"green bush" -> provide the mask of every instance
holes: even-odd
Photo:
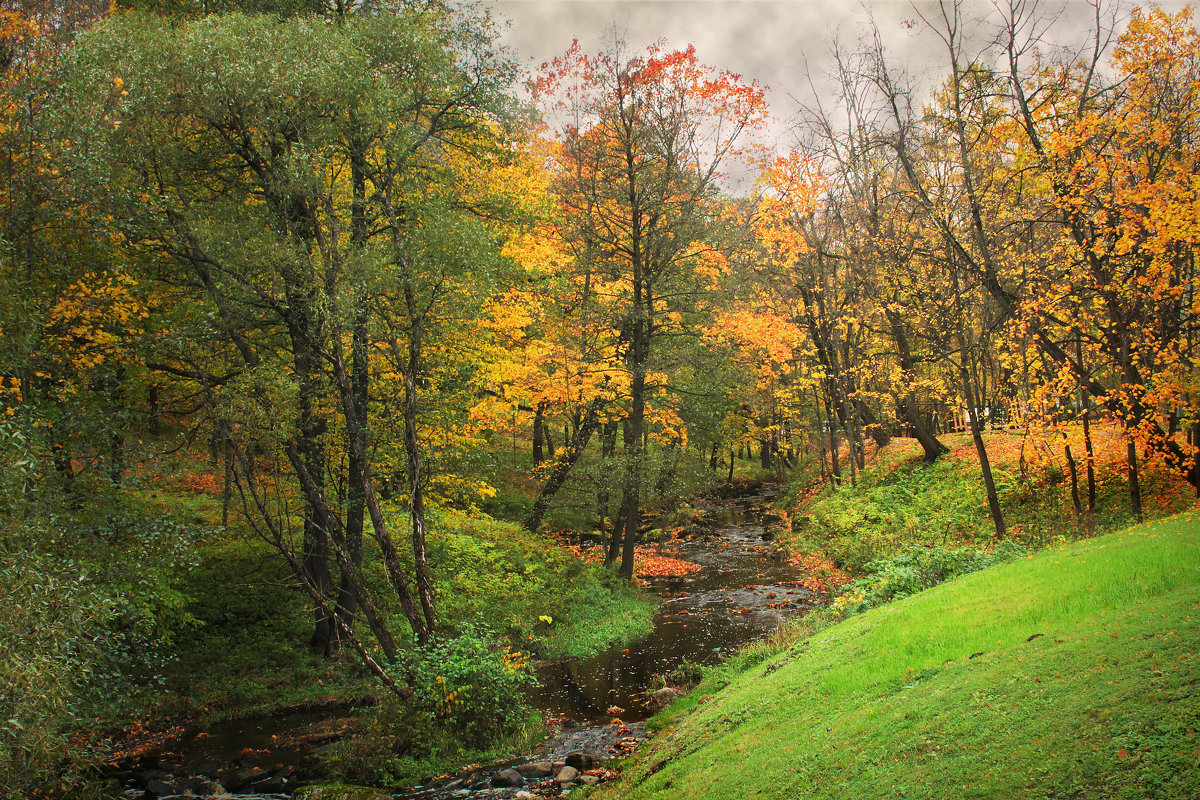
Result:
[[[359,729],[332,747],[325,764],[330,775],[340,780],[381,786],[419,782],[427,775],[452,771],[466,762],[488,762],[530,745],[533,730],[541,730],[540,718],[525,705],[525,688],[535,680],[525,657],[476,627],[466,626],[459,635],[442,639],[429,648],[408,648],[390,670],[399,683],[410,688],[413,696],[402,702],[388,695],[365,716]]]
[[[71,785],[82,770],[92,764],[97,755],[72,744],[70,738],[79,721],[79,697],[91,680],[94,667],[102,658],[105,626],[112,613],[113,602],[98,592],[87,577],[32,551],[10,551],[0,537],[0,578],[6,589],[5,615],[0,623],[0,713],[0,797],[23,797]]]
[[[485,746],[518,730],[525,719],[524,688],[534,682],[535,678],[525,655],[502,645],[472,626],[467,626],[458,636],[438,640],[432,647],[406,650],[392,671],[397,679],[408,684],[412,690],[411,707],[432,725],[450,728],[470,747]]]
[[[867,576],[853,582],[832,602],[832,609],[835,615],[843,617],[857,614],[885,603],[917,593],[944,581],[1000,563],[1013,560],[1028,554],[1028,550],[1018,542],[1004,541],[990,549],[970,547],[956,548],[933,548],[911,547],[896,556],[866,565]]]

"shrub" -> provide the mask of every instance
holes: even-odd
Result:
[[[524,688],[535,680],[526,656],[506,646],[498,645],[480,629],[468,626],[457,636],[440,640],[429,648],[415,648],[405,652],[393,670],[399,680],[407,682],[413,691],[411,708],[436,726],[452,728],[465,744],[474,747],[485,746],[517,731],[525,720]]]
[[[325,764],[330,775],[344,781],[384,785],[416,783],[428,775],[455,770],[465,761],[484,762],[528,746],[534,730],[541,730],[539,717],[526,707],[524,689],[535,679],[524,655],[500,644],[484,630],[467,625],[458,636],[444,638],[428,648],[412,648],[402,653],[399,662],[390,669],[399,682],[413,690],[411,698],[399,702],[392,696],[383,697],[379,705],[366,714],[359,729],[333,746]]]
[[[969,547],[957,548],[932,548],[912,547],[891,558],[870,563],[866,567],[868,575],[852,583],[831,604],[835,614],[842,617],[853,615],[886,603],[922,591],[946,580],[1026,555],[1027,549],[1016,542],[1004,541],[989,549]]]

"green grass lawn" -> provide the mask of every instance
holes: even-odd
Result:
[[[955,580],[853,618],[798,642],[733,677],[719,670],[667,717],[674,719],[628,768],[621,781],[595,795],[607,798],[884,798],[1200,798],[1200,513],[1189,513],[1057,548]]]

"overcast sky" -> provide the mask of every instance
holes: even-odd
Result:
[[[503,38],[530,70],[564,52],[575,37],[592,53],[601,48],[614,29],[633,48],[640,49],[661,38],[673,49],[695,44],[701,62],[734,71],[767,87],[775,115],[785,120],[797,113],[798,102],[809,103],[822,92],[830,65],[829,48],[835,37],[850,45],[866,34],[872,15],[894,62],[919,75],[944,74],[939,44],[920,21],[921,15],[936,16],[939,12],[935,0],[875,0],[869,3],[850,0],[610,0],[490,0],[496,17],[513,23]],[[1083,45],[1094,13],[1085,0],[1058,0],[1041,4],[1046,14],[1059,20],[1048,35],[1060,44]],[[988,29],[986,18],[995,14],[992,0],[964,0],[969,29],[981,35]],[[1172,11],[1186,4],[1179,1],[1161,4]],[[1121,7],[1127,16],[1130,2]]]

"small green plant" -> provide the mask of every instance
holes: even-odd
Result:
[[[673,688],[684,689],[690,689],[698,685],[705,676],[706,670],[704,665],[684,658],[673,670],[666,673],[655,675],[651,683],[651,689]]]

